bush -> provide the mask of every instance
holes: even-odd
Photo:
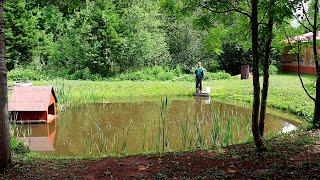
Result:
[[[186,74],[182,68],[181,67],[175,68],[177,69],[170,70],[166,68],[159,67],[156,67],[152,68],[147,68],[140,71],[125,73],[119,75],[112,79],[113,80],[119,81],[124,80],[130,80],[134,81],[141,80],[155,80],[164,81],[168,80],[181,81],[195,81],[195,77],[193,74],[189,73]],[[231,77],[231,75],[230,74],[223,71],[215,73],[206,72],[205,75],[205,80],[210,80],[227,79]]]
[[[204,65],[209,72],[218,72],[220,68],[220,66],[217,60],[213,60],[211,61],[208,63],[207,63]]]
[[[279,73],[279,71],[278,67],[272,64],[271,64],[269,68],[269,74],[274,75]]]
[[[208,80],[217,80],[224,79],[228,79],[232,76],[230,74],[223,71],[222,71],[215,73],[211,73],[209,72],[205,73],[205,79]]]
[[[242,47],[236,44],[232,43],[224,43],[222,47],[222,52],[218,59],[219,69],[224,70],[232,75],[236,75],[241,73],[241,65],[244,64],[250,64],[250,59],[249,52],[244,50]]]
[[[316,79],[312,79],[314,78],[310,79],[311,82],[310,83],[306,83],[305,86],[306,88],[312,96],[315,96],[316,88]]]
[[[204,80],[216,80],[227,79],[231,78],[231,75],[230,74],[223,71],[222,71],[215,73],[207,72],[206,71]],[[190,74],[185,74],[181,76],[174,79],[172,80],[179,81],[191,81],[189,82],[195,81],[195,76]]]
[[[19,80],[23,80],[21,81],[28,80],[40,80],[45,78],[46,76],[42,72],[35,70],[27,69],[18,68],[11,70],[8,74],[8,79],[11,80],[15,80],[13,81]]]
[[[272,64],[269,66],[269,73],[270,75],[274,75],[279,74],[279,70],[277,66]],[[262,76],[263,74],[263,66],[260,66],[259,69],[259,75]]]
[[[10,143],[11,149],[14,153],[19,154],[24,154],[30,152],[30,149],[23,143],[12,137],[11,136]]]
[[[175,79],[172,80],[176,81],[191,81],[189,82],[194,81],[195,81],[195,76],[190,74],[184,74],[180,76],[175,78]]]
[[[133,72],[123,73],[116,76],[114,80],[130,80],[134,81],[141,80],[160,80],[162,81],[167,80],[171,80],[175,77],[177,76],[176,73],[178,74],[183,73],[179,70],[168,70],[168,69],[157,66],[158,67],[148,68],[139,71]]]
[[[67,79],[76,80],[80,79],[85,80],[100,80],[103,78],[100,75],[92,74],[89,69],[90,68],[86,68],[84,69],[78,70],[70,76],[71,77]]]

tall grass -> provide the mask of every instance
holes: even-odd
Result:
[[[129,123],[126,127],[123,127],[123,135],[122,135],[124,139],[123,143],[122,150],[124,153],[127,153],[127,146],[129,131],[132,124],[132,118]]]
[[[97,129],[98,139],[99,139],[96,145],[96,146],[98,150],[100,155],[106,154],[107,150],[107,138],[104,132],[100,126],[96,123],[95,124]]]
[[[164,98],[162,98],[161,103],[160,118],[161,116],[161,129],[159,126],[162,136],[162,151],[163,153],[168,146],[169,146],[169,141],[167,135],[168,128],[167,124],[168,118],[168,98],[166,97]]]

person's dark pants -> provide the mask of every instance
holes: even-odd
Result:
[[[202,79],[197,77],[196,80],[196,92],[199,88],[200,91],[202,91]]]

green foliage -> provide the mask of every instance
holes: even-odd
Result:
[[[215,72],[219,71],[220,67],[220,66],[217,60],[213,59],[213,60],[205,62],[204,65],[209,72]]]
[[[41,67],[45,67],[48,76],[56,76],[71,79],[94,79],[102,77],[108,77],[128,71],[136,71],[146,67],[160,66],[175,67],[179,65],[189,69],[199,60],[206,62],[211,60],[213,52],[207,52],[204,42],[204,38],[207,34],[206,30],[199,30],[192,22],[194,18],[181,15],[181,11],[184,5],[181,1],[169,1],[165,0],[153,1],[149,0],[145,1],[134,0],[128,1],[113,1],[109,0],[89,1],[67,1],[63,3],[51,1],[34,0],[30,1],[20,0],[7,0],[5,6],[6,13],[5,20],[5,27],[7,39],[7,65],[9,70],[13,69],[18,66],[24,66],[32,64]],[[170,79],[170,75],[162,74],[160,79]]]
[[[102,77],[98,75],[92,74],[90,72],[89,68],[85,68],[85,69],[78,70],[73,74],[70,76],[70,79],[74,80],[78,79],[87,80],[98,80],[102,79]]]
[[[9,71],[8,75],[8,79],[11,80],[40,80],[45,79],[45,75],[40,71],[29,69],[23,68],[19,67],[21,68],[12,69],[14,70]]]
[[[117,14],[113,13],[113,5],[109,3],[107,7],[99,7],[96,3],[87,1],[83,8],[73,14],[69,19],[65,20],[65,24],[66,28],[61,36],[57,41],[53,43],[51,52],[49,66],[53,69],[56,67],[60,67],[67,70],[69,75],[73,75],[73,77],[88,78],[87,74],[99,74],[103,76],[108,76],[111,72],[112,64],[120,60],[116,59],[118,55],[117,52],[120,51],[118,47],[121,42],[121,37],[118,36],[117,30],[120,26],[119,22],[120,20]]]
[[[279,73],[279,69],[274,65],[272,63],[269,68],[269,74],[274,75]]]
[[[30,152],[30,149],[25,145],[23,143],[12,137],[10,139],[10,146],[12,151],[17,154],[24,154]]]
[[[232,74],[237,74],[239,70],[239,62],[243,61],[243,55],[240,59],[230,58],[219,61],[218,55],[223,56],[228,55],[230,51],[235,57],[247,50],[250,44],[249,21],[247,17],[234,13],[212,13],[198,4],[208,2],[201,0],[155,0],[131,0],[127,1],[97,0],[75,1],[69,0],[61,2],[51,0],[47,1],[41,0],[6,0],[5,5],[5,22],[7,67],[10,71],[16,67],[34,65],[41,71],[43,66],[50,77],[56,76],[71,79],[98,79],[110,77],[116,74],[132,71],[138,71],[146,67],[161,66],[174,68],[180,66],[186,69],[191,69],[197,61],[201,61],[206,69],[213,73],[223,69]],[[294,1],[290,2],[279,1],[274,11],[278,12],[280,8],[284,11],[280,13],[276,13],[277,27],[275,31],[275,44],[277,51],[281,52],[283,36],[282,18],[290,17],[291,11],[295,6]],[[226,3],[210,2],[208,6],[218,10],[225,10],[231,7]],[[231,42],[238,45],[242,50],[233,51],[225,49],[225,44],[231,44]],[[233,1],[235,6],[249,12],[245,1]],[[260,2],[261,9],[263,14],[266,6],[266,2]],[[160,79],[170,79],[172,74],[162,75]],[[284,27],[292,32],[297,32],[297,30]],[[138,79],[134,77],[127,79]],[[232,66],[236,67],[233,71]]]
[[[32,60],[33,51],[37,45],[37,36],[41,33],[37,26],[38,20],[40,16],[40,12],[39,9],[30,7],[30,4],[23,0],[12,0],[10,1],[6,1],[5,8],[6,13],[4,21],[5,21],[6,38],[7,62],[9,70],[13,69],[15,64],[19,63],[20,64],[30,63]]]
[[[141,80],[170,80],[174,78],[175,76],[180,74],[179,70],[171,70],[163,68],[158,66],[159,67],[148,68],[138,71],[126,73],[121,74],[116,76],[115,79],[118,80],[134,80],[132,81]],[[177,73],[179,74],[174,74]]]
[[[274,75],[279,74],[279,69],[276,65],[272,64],[270,64],[269,67],[269,73],[270,75]],[[261,65],[259,68],[259,75],[261,75],[262,77],[263,73],[263,68]]]
[[[231,78],[231,75],[230,74],[223,71],[219,71],[221,72],[211,73],[209,72],[205,73],[205,79],[208,80],[218,80],[227,79]]]
[[[218,62],[221,69],[224,70],[232,75],[235,75],[240,74],[241,66],[241,65],[246,64],[251,64],[250,59],[250,57],[246,51],[240,46],[236,44],[232,43],[224,43],[222,47],[222,52],[218,59]]]
[[[183,68],[179,67],[175,69],[163,68],[159,66],[158,67],[148,68],[144,69],[140,71],[136,71],[132,72],[124,73],[118,75],[112,80],[122,80],[120,81],[127,80],[138,81],[142,80],[161,81],[171,80],[178,81],[195,81],[195,79],[194,75],[190,74],[185,74],[185,72],[183,72]],[[205,80],[210,80],[227,79],[231,77],[231,75],[222,71],[220,72],[215,73],[211,73],[209,72],[205,73]]]
[[[309,79],[311,82],[305,84],[306,88],[312,96],[315,96],[316,88],[316,79]]]

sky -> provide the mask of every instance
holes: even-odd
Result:
[[[299,27],[300,25],[298,21],[294,18],[291,23],[292,26],[295,27]],[[305,10],[308,11],[309,7],[309,5],[308,5],[310,1],[311,0],[307,0],[309,1],[306,1],[306,3],[303,3],[304,5]],[[293,13],[295,14],[302,14],[302,9],[300,10],[295,10],[297,11]]]

